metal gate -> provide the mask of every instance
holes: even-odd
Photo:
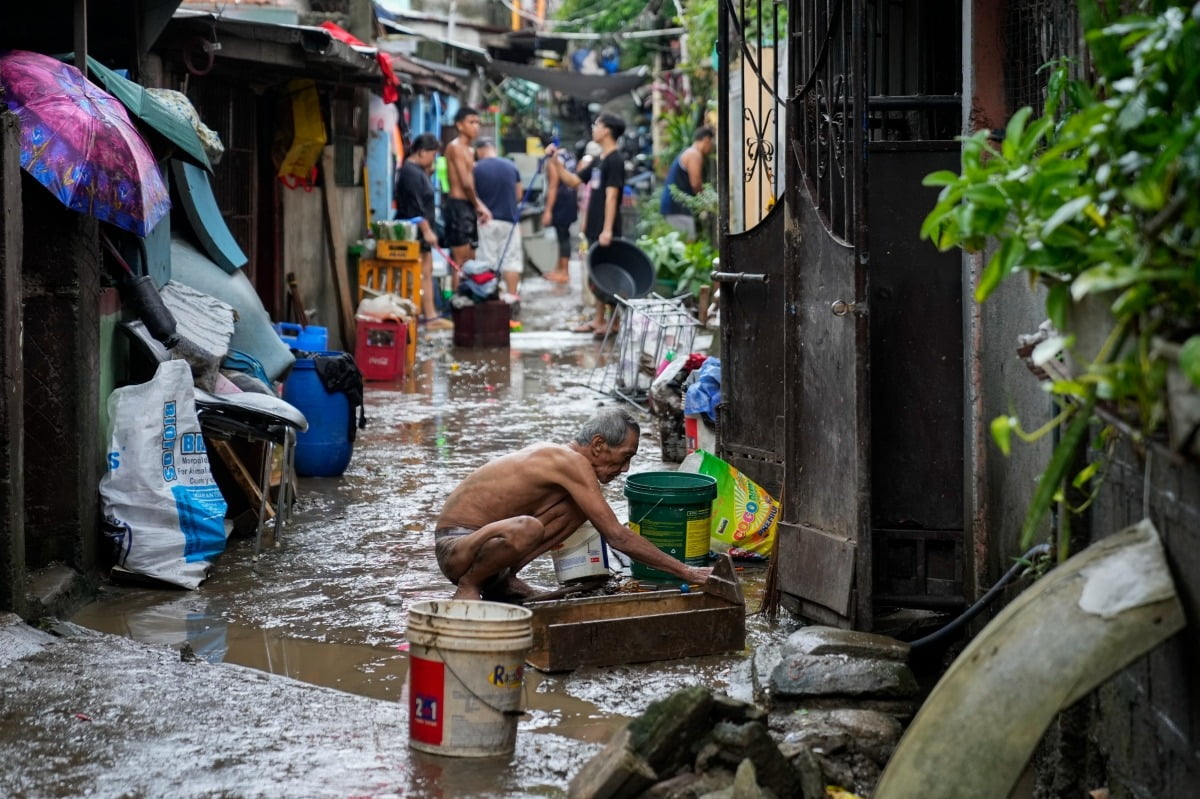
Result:
[[[792,175],[774,188],[783,205],[746,232],[723,230],[722,271],[727,274],[722,305],[727,375],[739,377],[722,420],[723,453],[773,462],[783,501],[777,565],[786,607],[809,619],[868,630],[889,606],[945,607],[963,602],[961,277],[956,256],[940,255],[918,239],[920,219],[934,198],[919,182],[931,170],[954,167],[957,149],[952,140],[961,127],[960,7],[949,0],[797,0],[788,4],[786,48],[765,107],[731,102],[723,118],[747,120],[746,153],[771,151],[776,176]],[[762,30],[762,6],[736,7],[726,0],[722,42],[728,41],[730,63],[750,62],[757,49],[749,30]],[[772,149],[765,118],[785,108],[784,140]],[[722,74],[723,100],[737,100],[736,81]],[[749,320],[751,301],[758,302],[761,321],[780,327],[765,330]],[[738,194],[731,189],[722,193],[736,224]],[[748,174],[730,155],[729,180]],[[761,394],[781,385],[780,402],[771,405]],[[725,136],[731,151],[743,140]],[[752,415],[735,422],[736,409]]]
[[[721,204],[719,246],[720,264],[715,276],[720,289],[723,385],[718,454],[778,498],[783,490],[786,391],[783,349],[778,345],[785,322],[783,295],[788,268],[784,252],[784,211],[780,188],[784,185],[785,107],[780,95],[787,76],[787,6],[767,0],[720,0],[718,75],[720,95],[718,190]]]

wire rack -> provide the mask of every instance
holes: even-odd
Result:
[[[646,409],[649,389],[661,366],[678,355],[685,357],[692,352],[700,324],[679,299],[667,299],[653,293],[644,299],[628,300],[619,297],[600,348],[600,355],[589,377],[588,386],[596,391],[618,397],[642,409]]]

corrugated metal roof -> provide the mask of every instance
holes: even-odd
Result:
[[[330,69],[339,77],[359,80],[380,79],[382,75],[377,59],[377,48],[351,45],[339,40],[320,27],[232,19],[208,12],[180,8],[173,16],[171,26],[177,32],[186,32],[210,42],[215,41],[221,45],[214,55],[214,59],[233,59],[300,69],[310,73],[313,67]]]

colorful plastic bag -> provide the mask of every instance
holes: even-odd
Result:
[[[757,484],[731,465],[714,455],[703,450],[697,450],[686,457],[678,471],[705,474],[717,480],[717,496],[712,508],[711,550],[718,553],[728,552],[733,558],[764,559],[769,557],[774,541],[781,504]]]

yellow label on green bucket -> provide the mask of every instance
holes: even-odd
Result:
[[[706,557],[710,550],[710,517],[708,515],[687,521],[685,549],[685,558],[689,559]]]

